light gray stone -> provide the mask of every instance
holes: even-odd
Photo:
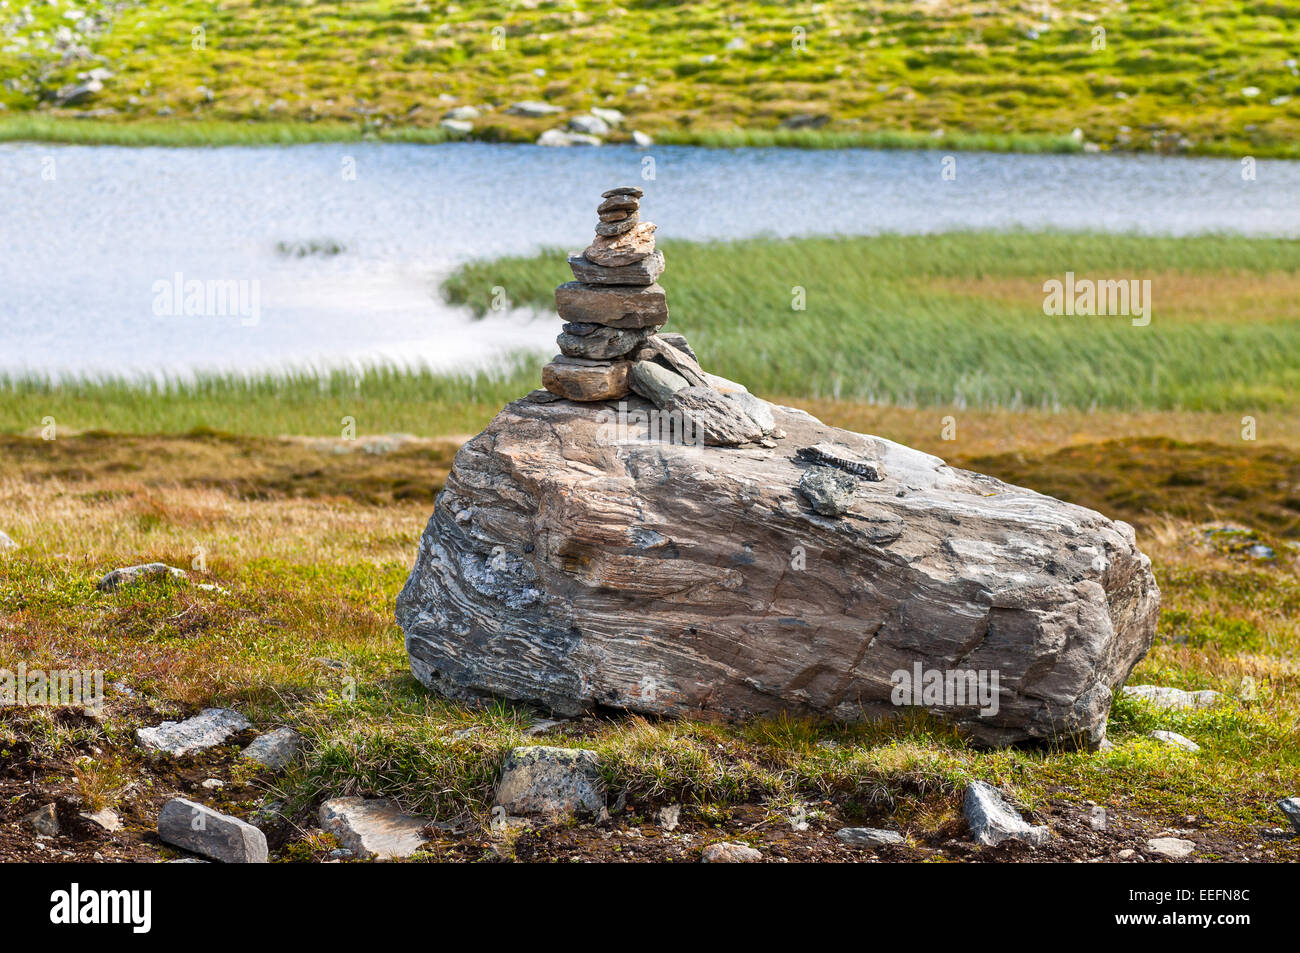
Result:
[[[625,118],[623,113],[619,110],[614,108],[598,107],[592,107],[589,112],[594,116],[599,118],[610,126],[621,126]]]
[[[29,813],[23,817],[23,822],[39,834],[50,836],[58,835],[60,828],[56,804],[49,803]]]
[[[461,105],[448,110],[444,115],[442,119],[462,122],[475,120],[480,117],[480,111],[472,105]]]
[[[593,136],[577,133],[567,132],[561,129],[551,129],[542,133],[536,141],[537,146],[550,147],[601,146],[601,140]]]
[[[281,727],[257,736],[243,751],[242,756],[258,763],[274,771],[282,771],[296,758],[303,738],[297,731],[288,727]]]
[[[801,475],[797,488],[815,512],[825,516],[838,517],[848,512],[856,502],[858,482],[855,477],[828,466],[813,466]]]
[[[1288,819],[1297,833],[1300,834],[1300,797],[1289,797],[1279,801],[1278,806]]]
[[[342,848],[352,851],[357,857],[383,860],[409,857],[428,841],[422,830],[430,823],[430,819],[404,813],[396,806],[386,801],[364,799],[357,797],[343,797],[325,801],[318,810],[321,828],[335,837]]]
[[[94,812],[82,812],[78,816],[106,832],[111,833],[122,829],[123,825],[118,815],[109,808],[103,808]]]
[[[611,126],[604,120],[598,116],[590,114],[578,114],[571,117],[568,121],[568,129],[573,132],[593,136],[602,137],[608,135]]]
[[[772,433],[775,428],[775,421],[771,404],[746,391],[740,391],[724,395],[727,399],[737,404],[740,408],[755,424],[764,435]]]
[[[473,122],[466,120],[448,119],[441,120],[439,124],[440,128],[457,135],[467,135],[473,132],[474,126]]]
[[[984,846],[994,846],[1010,839],[1019,840],[1034,846],[1044,844],[1052,835],[1046,826],[1032,826],[1025,822],[1017,810],[1009,803],[998,789],[984,781],[974,781],[968,786],[964,801],[964,812],[974,838],[977,843]]]
[[[631,368],[629,383],[632,391],[649,400],[657,407],[662,408],[666,407],[675,393],[690,385],[682,376],[654,361],[641,360],[634,363]]]
[[[184,580],[188,578],[188,574],[183,570],[156,562],[115,569],[110,572],[99,581],[96,588],[102,592],[113,592],[124,586],[141,580],[168,577]]]
[[[0,552],[17,549],[18,545],[11,537],[4,532],[0,530]]]
[[[1147,847],[1151,852],[1163,857],[1176,860],[1184,859],[1189,856],[1195,851],[1196,845],[1193,841],[1175,837],[1162,837],[1147,840]]]
[[[230,709],[209,708],[190,718],[180,722],[164,721],[160,726],[137,729],[137,742],[143,747],[176,756],[183,755],[222,744],[235,735],[252,727],[251,723],[242,715]]]
[[[158,835],[163,842],[224,863],[267,863],[268,851],[265,837],[259,829],[237,818],[220,813],[204,805],[182,798],[173,798],[164,805],[158,819]]]
[[[647,148],[654,145],[654,140],[650,135],[635,129],[632,133],[632,143],[639,148]]]
[[[855,847],[876,848],[886,846],[902,845],[905,841],[901,834],[888,830],[865,827],[856,828],[842,828],[836,832],[836,838],[846,845]]]
[[[656,822],[658,826],[666,832],[670,832],[676,829],[680,824],[681,805],[675,804],[660,808],[656,814]]]
[[[657,334],[660,338],[698,363],[699,359],[698,356],[690,346],[685,335],[678,333],[669,332]],[[706,377],[711,376],[706,374]]]
[[[1224,698],[1219,692],[1211,690],[1191,691],[1152,685],[1138,685],[1123,687],[1124,695],[1145,701],[1157,708],[1181,710],[1207,708],[1216,704]]]
[[[598,815],[606,807],[606,790],[601,774],[598,755],[594,751],[543,746],[529,746],[514,748],[507,754],[495,792],[495,804],[503,808],[510,815],[541,815],[550,816],[575,814]]]
[[[1150,733],[1150,737],[1167,745],[1180,748],[1192,752],[1197,752],[1201,749],[1199,745],[1187,737],[1175,732],[1163,730],[1157,730]]]
[[[710,845],[704,849],[701,859],[703,863],[749,863],[760,862],[763,856],[760,851],[747,845],[729,842],[723,842]]]
[[[587,284],[606,285],[650,286],[654,285],[666,266],[662,251],[656,250],[647,256],[629,264],[617,266],[603,266],[590,261],[580,255],[568,256],[568,263],[576,281]],[[586,320],[576,316],[560,312],[567,320]]]
[[[562,107],[540,101],[521,101],[511,105],[505,110],[506,114],[530,118],[543,118],[565,112]]]
[[[662,409],[693,421],[695,430],[702,434],[703,443],[708,446],[733,446],[758,440],[763,434],[761,428],[728,397],[710,388],[695,386],[689,386],[675,392]]]
[[[882,465],[883,482],[862,482],[854,511],[835,521],[816,515],[795,494],[804,465],[792,453],[704,448],[665,441],[609,441],[610,406],[522,399],[511,404],[459,451],[419,544],[412,572],[396,603],[413,673],[423,684],[460,700],[506,698],[571,717],[601,707],[665,716],[744,718],[782,713],[849,721],[897,717],[891,673],[914,665],[1000,672],[999,711],[982,717],[976,708],[935,707],[931,712],[982,744],[1044,743],[1096,746],[1103,737],[1113,694],[1150,647],[1160,604],[1155,580],[1129,526],[1089,510],[945,464],[941,459],[877,437],[839,430],[793,408],[773,406],[775,423],[794,447],[831,443]],[[791,572],[792,549],[807,552],[809,572]],[[650,401],[631,395],[628,413],[654,410]]]

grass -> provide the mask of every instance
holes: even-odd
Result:
[[[664,243],[671,329],[686,334],[707,368],[761,393],[911,405],[1228,411],[1278,414],[1296,408],[1300,385],[1300,307],[1300,241],[1220,236],[1173,238],[1085,233],[970,232],[936,235],[754,240],[731,243]],[[553,309],[553,288],[569,277],[563,253],[552,249],[537,255],[472,263],[461,268],[445,285],[449,299],[486,314],[493,287],[503,286],[514,303]],[[1045,316],[1043,283],[1069,272],[1097,279],[1150,279],[1151,323],[1137,328],[1128,317]]]
[[[526,142],[571,115],[595,106],[618,107],[628,119],[610,138],[622,141],[634,127],[668,142],[726,145],[758,144],[915,146],[942,133],[945,148],[1080,149],[1072,130],[1105,149],[1279,157],[1300,155],[1300,83],[1295,58],[1300,19],[1292,4],[1137,0],[1121,5],[1064,0],[1043,9],[955,0],[921,6],[884,0],[809,4],[541,2],[506,6],[478,0],[449,4],[412,0],[264,3],[247,0],[178,0],[167,5],[90,0],[75,7],[87,16],[73,21],[61,4],[0,12],[1,105],[12,115],[55,120],[25,127],[25,138],[88,136],[102,142],[115,132],[74,130],[76,115],[123,127],[121,143],[220,142],[371,134],[430,135],[451,105],[475,105],[474,138]],[[83,73],[98,65],[111,71],[101,90],[74,104],[62,100]],[[520,100],[547,100],[566,110],[557,120],[510,116],[505,107]],[[800,115],[824,124],[788,139],[782,124]],[[159,130],[159,118],[170,127],[199,126],[195,134]],[[292,133],[272,131],[282,123],[303,128]],[[86,48],[83,56],[65,55],[70,45]]]
[[[1121,698],[1112,712],[1110,752],[977,750],[925,718],[851,726],[782,718],[736,725],[607,717],[527,735],[535,714],[515,705],[471,710],[433,696],[411,679],[391,609],[430,507],[428,496],[373,491],[379,484],[439,486],[453,445],[428,443],[369,453],[343,442],[204,435],[131,438],[91,434],[52,441],[9,437],[0,456],[0,523],[23,547],[0,558],[0,666],[103,668],[115,689],[102,722],[68,722],[47,711],[0,712],[0,748],[20,756],[45,790],[90,807],[110,806],[144,829],[157,805],[185,777],[226,776],[228,788],[201,796],[242,817],[273,802],[290,823],[282,857],[319,860],[333,844],[309,828],[315,804],[339,793],[383,796],[442,821],[466,823],[471,834],[438,842],[443,859],[471,859],[489,851],[488,817],[494,776],[508,748],[537,741],[594,748],[610,785],[627,796],[634,816],[675,801],[720,839],[746,805],[759,805],[771,828],[791,805],[807,805],[813,816],[902,828],[916,844],[939,844],[954,831],[963,786],[976,776],[1006,787],[1031,809],[1058,822],[1091,800],[1150,836],[1193,815],[1208,836],[1254,845],[1260,828],[1281,822],[1271,803],[1300,777],[1300,594],[1293,557],[1263,563],[1212,542],[1184,520],[1158,519],[1142,534],[1166,600],[1157,644],[1131,681],[1217,689],[1231,697],[1223,707],[1192,713],[1167,713]],[[291,723],[307,737],[307,754],[286,776],[258,775],[246,766],[202,763],[171,779],[130,743],[134,728],[212,704],[235,706],[262,728]],[[110,595],[96,593],[94,581],[109,567],[148,559],[188,567],[192,580],[130,586]],[[1154,727],[1180,731],[1203,745],[1197,756],[1174,752],[1145,738]],[[1050,447],[1012,434],[992,448],[1034,457],[1050,454]],[[1102,471],[1090,460],[1075,462],[1099,483],[1123,481],[1124,461]],[[324,471],[303,485],[283,485],[276,474]],[[1278,841],[1269,856],[1294,858],[1295,847]],[[219,583],[225,592],[199,590],[199,581]]]

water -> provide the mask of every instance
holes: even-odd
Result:
[[[1237,160],[957,154],[955,182],[943,180],[939,152],[652,149],[654,180],[643,179],[643,153],[626,147],[563,150],[484,144],[417,146],[354,143],[262,148],[180,149],[0,145],[0,372],[185,374],[201,369],[240,370],[390,360],[450,369],[484,365],[515,348],[553,349],[555,322],[517,311],[480,322],[442,302],[437,286],[457,262],[554,246],[577,251],[589,241],[600,191],[619,183],[643,186],[646,217],[658,223],[660,237],[701,238],[1051,226],[1182,234],[1220,230],[1289,237],[1300,232],[1300,162],[1259,161],[1256,181],[1243,181]],[[239,316],[169,314],[159,292],[179,275],[182,282],[243,281],[250,296]],[[276,248],[317,241],[344,246],[340,254],[283,255]],[[671,261],[664,281],[671,294]]]

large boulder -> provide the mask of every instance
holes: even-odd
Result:
[[[602,706],[663,715],[740,717],[785,712],[849,720],[898,714],[900,678],[919,674],[996,676],[995,704],[917,690],[901,702],[924,705],[981,743],[1059,742],[1096,746],[1104,735],[1112,694],[1150,647],[1160,600],[1154,578],[1128,524],[986,476],[949,467],[941,459],[880,438],[832,428],[799,410],[769,405],[776,430],[765,446],[712,448],[643,438],[653,405],[641,399],[581,405],[536,392],[511,404],[458,453],[418,548],[415,566],[396,604],[413,672],[425,685],[462,700],[498,697],[540,704],[566,716]],[[872,462],[880,479],[861,481],[840,515],[818,513],[797,489],[806,471],[827,459],[797,452],[820,445],[836,448],[832,457]]]

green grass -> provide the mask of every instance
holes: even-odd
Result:
[[[123,378],[86,378],[70,380],[0,377],[0,433],[38,433],[50,417],[58,429],[138,433],[182,433],[201,430],[263,435],[340,435],[349,417],[356,436],[396,433],[431,435],[472,433],[504,405],[539,385],[541,360],[520,356],[494,371],[463,375],[375,366],[360,373],[339,370],[322,374],[302,371],[258,375],[216,374],[157,382]]]
[[[971,232],[936,235],[663,244],[668,267],[661,281],[669,295],[670,329],[686,334],[707,369],[767,394],[866,400],[908,405],[1186,410],[1276,411],[1300,406],[1300,313],[1286,298],[1300,289],[1300,241],[1221,236],[1178,238],[1083,233]],[[459,269],[444,285],[449,299],[486,315],[493,288],[501,285],[516,304],[553,308],[553,288],[570,277],[561,250],[471,264]],[[1045,316],[1043,283],[1070,270],[1079,277],[1151,279],[1151,324],[1136,328],[1127,317]],[[792,307],[799,288],[804,289],[806,310]]]
[[[614,141],[638,128],[665,141],[738,145],[763,143],[796,114],[826,117],[825,126],[781,144],[914,146],[942,129],[946,147],[1062,148],[1074,128],[1103,148],[1231,155],[1300,156],[1299,8],[1290,2],[1241,5],[1231,0],[1132,0],[1122,5],[1062,0],[1048,9],[957,0],[921,6],[896,0],[829,0],[816,4],[630,2],[625,4],[547,1],[509,6],[477,0],[451,4],[421,0],[267,3],[250,0],[175,0],[167,5],[89,0],[76,6],[90,16],[74,25],[63,6],[32,5],[30,23],[14,6],[0,13],[0,102],[11,115],[97,116],[112,124],[205,124],[202,141],[286,141],[405,129],[435,130],[450,104],[473,104],[482,111],[472,135],[487,140],[529,141],[564,119],[524,119],[504,112],[513,101],[544,98],[573,114],[597,106],[619,107],[629,119]],[[83,102],[61,107],[59,94],[96,64],[113,71],[103,89]],[[59,27],[78,30],[74,40],[98,60],[64,56],[66,44],[49,42]],[[247,121],[325,127],[288,134],[234,130]],[[27,135],[109,137],[109,133],[67,131],[64,125],[27,126]],[[145,127],[115,142],[170,143],[172,134]]]

